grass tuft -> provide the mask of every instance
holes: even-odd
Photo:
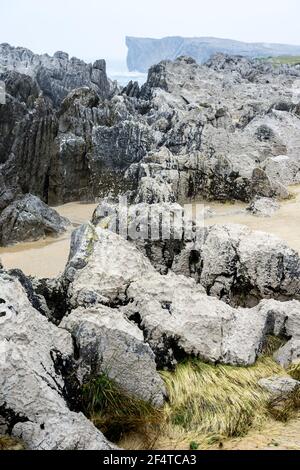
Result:
[[[230,438],[243,437],[252,429],[260,429],[266,420],[270,419],[269,394],[257,384],[259,380],[274,375],[286,375],[285,371],[270,357],[261,357],[253,367],[237,367],[205,364],[197,360],[191,360],[178,365],[175,372],[161,372],[169,394],[169,401],[163,409],[164,417],[160,426],[160,432],[156,432],[155,448],[162,449],[189,449],[192,443],[197,444],[200,449],[212,448],[222,448],[224,442]],[[120,443],[123,448],[132,449],[147,449],[141,436],[133,434],[125,436]],[[275,345],[271,339],[272,344],[268,345],[269,351],[273,351]]]
[[[104,373],[83,386],[83,400],[85,413],[102,432],[111,440],[115,442],[119,441],[125,433],[136,432],[143,434],[146,438],[150,432],[152,436],[155,427],[160,424],[163,418],[163,414],[161,410],[156,409],[150,404],[131,396],[122,390],[114,381],[110,379]]]
[[[0,439],[0,451],[18,451],[25,450],[25,446],[20,440],[13,438],[9,436],[1,436]]]
[[[86,405],[86,413],[100,430],[110,439],[125,449],[196,449],[222,448],[227,439],[244,437],[251,430],[259,430],[270,419],[285,421],[293,416],[300,403],[299,392],[284,398],[270,401],[270,394],[257,384],[260,379],[276,375],[286,376],[286,371],[282,368],[270,357],[261,357],[253,367],[237,367],[205,364],[197,360],[190,360],[178,365],[175,372],[161,372],[170,398],[161,411],[146,403],[131,397],[125,393],[104,374],[84,386],[84,401]],[[270,354],[279,344],[271,338],[267,346]]]
[[[294,379],[300,381],[300,363],[296,364],[294,364],[290,366],[288,370],[288,374]]]
[[[205,437],[209,444],[213,442],[219,442],[224,438],[244,436],[252,426],[260,424],[266,415],[266,408],[268,397],[265,391],[259,387],[258,382],[261,378],[282,373],[282,369],[271,358],[262,358],[255,366],[247,368],[225,366],[221,365],[213,366],[194,361],[179,365],[174,374],[164,372],[163,375],[169,392],[170,400],[165,409],[171,426],[177,428],[179,433],[186,433]]]
[[[268,335],[262,352],[262,356],[266,356],[271,357],[277,351],[287,343],[287,340],[272,335]]]
[[[290,393],[281,395],[269,401],[268,406],[268,410],[270,414],[275,420],[279,421],[286,422],[293,418],[295,414],[295,410],[300,410],[300,388],[298,388]]]

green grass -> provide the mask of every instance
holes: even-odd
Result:
[[[272,57],[260,59],[263,61],[269,62],[274,65],[276,66],[285,65],[283,64],[292,65],[300,65],[300,56],[280,56],[276,57]]]

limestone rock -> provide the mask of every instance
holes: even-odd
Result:
[[[100,228],[96,228],[89,223],[73,233],[71,247],[70,257],[63,278],[69,282],[68,293],[68,301],[73,309],[79,306],[83,307],[100,303],[108,305],[119,304],[126,301],[126,292],[130,283],[137,279],[154,270],[149,261],[132,245],[122,238],[115,234]]]
[[[175,273],[191,276],[205,288],[208,294],[224,299],[234,305],[254,306],[263,298],[271,298],[283,300],[299,299],[300,287],[299,281],[300,261],[298,254],[277,237],[263,232],[253,231],[244,226],[227,224],[211,226],[200,230],[197,234],[197,241],[187,245],[175,259],[172,268]]]
[[[218,362],[237,365],[247,365],[254,364],[258,356],[263,350],[268,335],[296,338],[300,331],[299,301],[281,302],[273,300],[265,301],[252,308],[234,308],[215,298],[207,295],[206,290],[193,279],[170,272],[166,275],[162,275],[155,271],[148,260],[132,243],[106,229],[89,225],[75,232],[69,262],[61,281],[67,285],[69,309],[83,307],[76,312],[75,331],[82,331],[85,338],[84,314],[92,318],[93,338],[97,337],[94,330],[107,322],[97,315],[98,308],[110,321],[111,315],[115,320],[116,330],[119,321],[124,322],[123,314],[142,331],[144,340],[154,352],[158,367],[173,368],[178,361],[188,356],[194,356],[213,363]],[[72,323],[72,314],[63,324]],[[229,252],[230,245],[224,244],[224,251]],[[104,217],[99,225],[108,223]],[[103,310],[103,304],[111,308]],[[259,275],[256,279],[259,285],[260,280]],[[210,247],[210,253],[216,252]]]
[[[300,387],[300,382],[288,377],[275,376],[270,378],[262,379],[258,382],[259,385],[273,396],[277,396],[286,395],[296,390]]]
[[[0,44],[0,70],[10,71],[11,70],[24,74],[36,79],[39,86],[45,95],[49,96],[55,105],[58,105],[69,92],[79,86],[88,86],[94,89],[104,98],[109,96],[110,89],[110,85],[106,75],[106,66],[105,61],[98,60],[92,65],[73,57],[70,60],[68,54],[62,52],[58,52],[52,57],[46,54],[42,55],[38,55],[25,48],[18,47],[14,48],[8,44]]]
[[[274,357],[275,359],[282,367],[287,368],[291,365],[296,365],[300,364],[300,330],[298,336],[294,339],[292,339],[285,344],[282,348],[275,353]]]
[[[142,279],[135,282],[129,287],[127,295],[132,300],[123,310],[130,319],[135,319],[143,330],[145,338],[155,353],[160,367],[173,367],[180,360],[187,356],[195,356],[205,361],[214,363],[218,362],[236,365],[249,365],[254,363],[264,344],[267,327],[267,316],[261,315],[257,310],[236,310],[216,299],[207,296],[201,287],[196,285],[193,281],[173,274],[163,276],[150,274]]]
[[[111,446],[101,433],[81,414],[71,412],[67,405],[69,395],[64,376],[72,360],[73,354],[73,347],[71,335],[67,331],[57,328],[33,308],[19,282],[5,273],[0,273],[1,293],[1,317],[0,342],[1,350],[0,373],[1,380],[0,395],[0,414],[13,436],[21,438],[29,449],[38,450],[74,450],[78,448],[83,449],[110,449]]]
[[[67,228],[70,222],[65,218],[61,217],[56,211],[45,204],[38,198],[30,194],[28,194],[23,197],[10,204],[1,214],[0,219],[0,244],[4,246],[27,240],[36,240],[42,237],[62,234]]]
[[[276,200],[268,198],[255,198],[247,208],[247,210],[253,214],[254,215],[261,217],[270,217],[276,213],[280,208],[279,204]]]
[[[162,406],[166,392],[162,380],[156,371],[155,356],[150,348],[144,341],[142,331],[117,310],[102,306],[85,308],[80,308],[74,311],[61,322],[60,327],[68,330],[72,335],[79,351],[79,359],[80,363],[79,374],[81,381],[104,373],[118,384],[122,390],[142,400],[151,402],[154,406]]]

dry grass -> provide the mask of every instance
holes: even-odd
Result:
[[[0,451],[15,451],[24,450],[25,448],[24,444],[19,440],[11,437],[9,436],[1,436],[0,439]]]
[[[288,370],[289,375],[296,380],[300,381],[300,362],[297,364],[292,364]]]
[[[292,392],[288,394],[284,394],[273,399],[269,401],[268,405],[268,409],[269,413],[274,419],[278,421],[287,422],[295,416],[295,410],[300,410],[300,388],[298,388]]]
[[[260,379],[274,375],[286,375],[285,371],[270,358],[266,357],[259,360],[255,366],[246,368],[219,365],[215,366],[204,364],[195,360],[179,365],[174,373],[164,372],[162,374],[169,392],[169,402],[164,409],[164,418],[153,436],[153,448],[160,449],[181,449],[194,448],[205,449],[218,446],[228,439],[244,436],[252,429],[259,429],[269,417],[270,411],[268,394],[257,384]],[[119,444],[123,447],[129,449],[142,449],[147,448],[142,436],[132,433],[123,438]]]
[[[296,394],[270,401],[270,396],[257,384],[260,379],[276,375],[287,375],[285,371],[270,357],[264,356],[253,367],[236,367],[220,365],[216,366],[205,364],[197,360],[192,360],[179,364],[175,372],[161,372],[169,394],[169,401],[162,410],[154,409],[151,405],[135,399],[119,389],[114,382],[103,375],[84,386],[84,401],[87,414],[101,431],[110,439],[126,449],[207,449],[221,446],[229,440],[245,436],[250,432],[260,431],[270,418],[285,421],[296,415],[294,409],[300,407],[300,395]],[[266,347],[266,352],[272,353],[279,343],[270,338]]]
[[[150,447],[153,431],[161,424],[163,417],[162,410],[157,410],[148,403],[134,398],[123,391],[111,380],[104,374],[85,385],[83,389],[83,401],[86,414],[101,431],[111,440],[115,442],[121,439],[125,433],[134,432],[144,436],[145,441]]]

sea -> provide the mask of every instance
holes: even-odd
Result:
[[[147,79],[147,74],[138,72],[129,72],[125,61],[113,61],[107,60],[107,74],[110,79],[118,82],[121,86],[125,86],[131,81],[137,81],[141,86],[145,83]]]

